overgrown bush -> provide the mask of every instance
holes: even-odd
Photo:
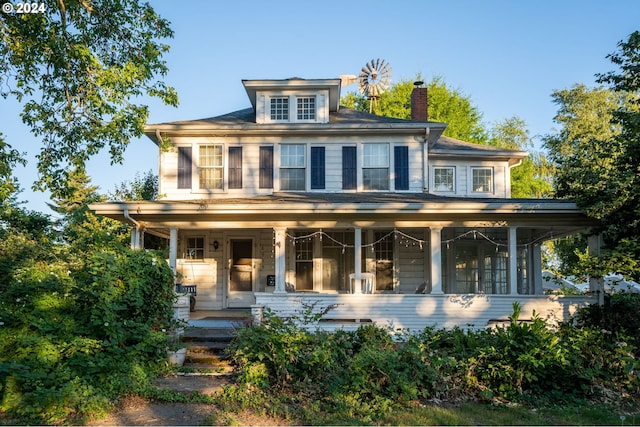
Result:
[[[161,330],[169,328],[172,320],[173,288],[172,274],[166,263],[155,254],[122,248],[119,252],[90,251],[79,256],[64,257],[59,253],[56,260],[43,261],[35,259],[11,260],[0,288],[0,410],[24,422],[46,424],[67,423],[74,417],[104,411],[109,401],[123,394],[139,390],[147,384],[166,357],[166,334]],[[5,259],[9,254],[2,252],[0,258]]]
[[[598,328],[582,327],[566,324],[553,329],[540,316],[524,322],[519,319],[520,307],[516,304],[508,325],[500,328],[481,330],[443,329],[427,328],[419,333],[411,334],[368,325],[353,331],[339,330],[333,333],[316,330],[308,315],[284,320],[268,311],[263,324],[241,330],[229,349],[242,384],[261,389],[274,388],[286,393],[301,394],[341,408],[346,404],[361,415],[382,413],[395,405],[417,399],[483,399],[509,401],[541,398],[555,401],[579,399],[621,399],[639,393],[638,359],[633,345],[611,337],[609,333]]]

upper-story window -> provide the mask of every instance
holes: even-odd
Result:
[[[268,91],[258,93],[256,97],[256,123],[263,124],[304,123],[329,123],[328,91],[317,90],[304,90],[298,91],[288,90],[268,92]]]
[[[307,147],[303,144],[285,144],[280,146],[280,190],[291,190],[304,191],[306,188],[305,178],[306,174],[305,169],[306,165],[305,152]]]
[[[482,192],[489,193],[493,191],[493,170],[490,168],[472,168],[472,186],[473,192]]]
[[[270,97],[270,117],[272,121],[289,121],[289,97],[285,96],[281,96],[279,97]]]
[[[455,169],[452,167],[436,167],[433,172],[434,174],[434,187],[435,191],[442,192],[455,192]]]
[[[300,121],[309,121],[307,120],[316,121],[316,96],[301,96],[297,98],[297,119]]]
[[[366,190],[389,190],[389,144],[371,143],[373,144],[364,144],[363,149],[363,188]]]
[[[223,174],[224,170],[223,159],[223,149],[222,145],[201,145],[199,148],[199,189],[223,189]]]

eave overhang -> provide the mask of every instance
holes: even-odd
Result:
[[[597,222],[587,216],[573,203],[561,200],[533,199],[507,199],[447,200],[367,201],[347,201],[299,200],[295,197],[261,196],[251,199],[202,200],[192,201],[120,202],[106,202],[93,204],[89,207],[98,214],[124,222],[129,222],[123,213],[127,210],[132,218],[150,228],[164,228],[174,226],[181,228],[241,227],[254,228],[269,228],[277,226],[292,227],[338,226],[413,226],[428,226],[435,223],[445,226],[486,223],[486,227],[508,225],[535,228],[544,227],[557,229],[559,235],[597,226]]]

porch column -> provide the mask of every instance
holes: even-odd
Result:
[[[130,245],[131,249],[138,250],[144,248],[144,232],[142,228],[138,226],[133,226],[131,230],[131,241]]]
[[[604,304],[604,282],[602,277],[589,277],[589,292],[593,293],[597,293],[598,301],[599,306]],[[600,257],[601,253],[602,241],[602,234],[592,235],[588,236],[588,254],[593,257]]]
[[[354,270],[354,293],[358,294],[362,293],[361,272],[362,274],[362,229],[359,227],[355,227],[354,230]]]
[[[518,295],[517,280],[517,227],[508,227],[508,258],[509,262],[508,273],[508,283],[510,295]]]
[[[285,282],[286,270],[285,266],[286,244],[286,228],[274,228],[275,238],[275,280],[276,280],[274,293],[286,293],[286,286]]]
[[[529,272],[528,276],[532,277],[533,283],[534,294],[539,295],[543,294],[542,271],[542,263],[541,244],[534,244],[530,246],[532,263],[531,264],[531,269]]]
[[[442,227],[430,227],[429,243],[430,247],[431,266],[430,270],[431,294],[443,294],[442,277],[442,262],[441,241]]]
[[[177,261],[178,231],[177,227],[170,227],[169,250],[169,264],[174,274],[175,279],[177,272]]]

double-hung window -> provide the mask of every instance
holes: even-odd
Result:
[[[434,174],[434,190],[440,192],[455,192],[454,171],[454,167],[436,167],[433,172]]]
[[[493,172],[491,168],[472,168],[472,186],[473,192],[478,192],[489,193],[493,191]]]
[[[213,189],[218,190],[223,190],[223,174],[224,170],[223,161],[223,149],[222,145],[201,145],[199,148],[199,188],[209,190]]]
[[[306,187],[305,177],[306,173],[305,168],[306,164],[305,155],[306,148],[304,144],[283,144],[280,148],[280,190],[287,190],[304,191]]]
[[[389,190],[389,144],[371,143],[373,144],[364,144],[363,149],[363,186],[365,190]]]

